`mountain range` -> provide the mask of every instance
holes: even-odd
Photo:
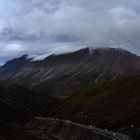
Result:
[[[65,97],[72,95],[72,94],[83,86],[88,85],[94,85],[103,81],[131,75],[135,75],[140,74],[140,57],[127,51],[121,49],[109,48],[91,49],[93,48],[85,48],[75,52],[62,54],[57,55],[53,54],[47,57],[43,60],[38,61],[34,61],[26,55],[14,59],[9,61],[4,65],[0,67],[0,79],[6,81],[12,81],[12,82],[34,90],[38,92],[44,93],[49,95]]]

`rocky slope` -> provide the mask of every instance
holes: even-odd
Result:
[[[0,79],[12,81],[16,83],[43,93],[58,96],[68,96],[70,95],[83,86],[88,85],[93,85],[102,81],[109,79],[113,79],[117,77],[122,76],[133,75],[140,74],[140,57],[139,57],[124,50],[111,48],[102,49],[92,49],[86,48],[75,52],[57,55],[50,55],[45,59],[41,61],[34,61],[26,55],[19,58],[14,59],[8,62],[4,65],[0,67]]]

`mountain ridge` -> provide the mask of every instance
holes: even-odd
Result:
[[[0,67],[0,79],[2,80],[11,81],[17,84],[33,89],[37,91],[56,96],[68,96],[74,93],[75,90],[86,84],[90,85],[91,84],[95,84],[109,79],[113,79],[117,77],[124,76],[140,74],[140,57],[127,51],[120,49],[111,48],[107,48],[93,49],[86,48],[73,52],[62,54],[56,54],[58,55],[53,54],[47,57],[43,60],[36,61],[32,61],[32,58],[27,58],[27,55],[23,55],[23,56],[12,60],[8,62],[4,65]]]

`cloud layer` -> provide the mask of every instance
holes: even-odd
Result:
[[[4,61],[10,57],[14,57],[20,55],[24,53],[29,53],[33,55],[40,55],[53,53],[57,53],[74,50],[85,46],[102,47],[100,46],[121,47],[140,54],[140,27],[139,29],[140,21],[140,12],[139,8],[140,2],[137,0],[129,1],[131,0],[108,0],[104,1],[100,0],[77,0],[75,1],[67,0],[6,0],[0,0],[0,45],[1,51],[0,56],[5,57]]]

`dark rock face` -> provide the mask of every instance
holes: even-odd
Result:
[[[38,91],[52,95],[59,96],[68,96],[73,93],[84,85],[89,85],[97,83],[109,79],[113,79],[117,77],[123,76],[140,74],[140,57],[139,57],[124,50],[111,48],[101,49],[92,49],[87,48],[71,53],[64,54],[58,55],[50,55],[45,59],[41,61],[31,61],[31,59],[27,59],[27,54],[21,57],[7,62],[4,66],[0,67],[0,80],[9,80],[21,85],[25,86]]]

